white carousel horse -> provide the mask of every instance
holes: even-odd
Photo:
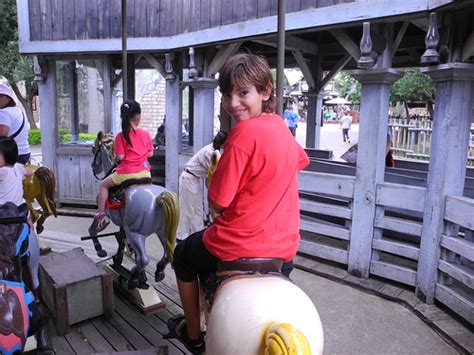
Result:
[[[153,185],[150,180],[147,184],[131,185],[125,188],[123,195],[123,206],[119,208],[107,208],[106,213],[113,223],[120,227],[120,232],[116,234],[119,245],[117,253],[113,259],[115,268],[120,268],[126,241],[135,254],[135,265],[130,272],[127,285],[131,289],[136,287],[147,289],[146,277],[144,269],[149,262],[149,258],[145,246],[145,241],[148,236],[154,233],[158,236],[164,250],[163,258],[156,264],[155,281],[161,281],[164,277],[164,270],[167,263],[171,262],[176,241],[176,233],[179,215],[177,195],[158,185]],[[113,141],[109,135],[105,136],[99,131],[93,150],[94,156],[92,167],[95,176],[101,172],[110,173],[114,164]],[[97,238],[92,238],[99,256],[106,256],[105,251],[101,247]]]
[[[39,283],[38,273],[39,265],[39,247],[35,233],[31,230],[26,222],[26,216],[22,216],[15,205],[10,202],[0,206],[0,265],[0,353],[8,354],[23,350],[28,336],[35,335],[37,342],[36,354],[53,354],[45,308],[38,299]]]
[[[203,295],[207,293],[208,298],[202,297],[201,303],[207,323],[206,340],[206,355],[224,354],[229,355],[250,354],[287,354],[312,355],[323,354],[323,331],[319,315],[310,298],[297,286],[288,279],[277,272],[263,273],[257,272],[225,271],[217,273],[217,280],[222,280],[210,287],[215,289],[215,293],[209,292],[209,284],[205,282],[201,289]],[[219,278],[223,276],[225,281]]]

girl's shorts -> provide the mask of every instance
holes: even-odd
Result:
[[[123,174],[112,173],[111,177],[112,181],[115,185],[119,185],[125,181],[128,180],[132,179],[145,178],[151,178],[151,174],[149,170],[145,170],[137,173]]]

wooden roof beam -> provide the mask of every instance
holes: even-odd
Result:
[[[327,85],[329,81],[333,79],[336,74],[341,70],[353,59],[350,54],[345,54],[335,65],[329,72],[321,81],[319,87],[322,89]]]
[[[166,72],[163,66],[153,55],[149,53],[144,53],[143,56],[153,68],[159,72],[162,77],[164,77],[166,76]]]
[[[213,76],[220,70],[223,65],[238,49],[241,46],[242,42],[237,42],[223,45],[219,50],[210,63],[207,69],[207,76]]]
[[[293,35],[286,35],[285,46],[286,50],[296,51],[300,51],[305,54],[318,55],[319,53],[319,48],[318,44],[311,41],[306,40]],[[262,44],[270,47],[277,48],[277,41],[275,37],[269,38],[261,38],[253,39],[252,42]]]
[[[346,31],[339,29],[335,29],[330,31],[330,32],[336,39],[352,57],[356,60],[358,60],[360,56],[360,50],[358,45],[354,43],[354,42],[346,32]]]
[[[306,60],[300,50],[293,50],[292,53],[309,87],[311,90],[315,90],[316,86],[316,84],[315,80]]]
[[[399,47],[403,38],[410,23],[409,21],[404,21],[400,29],[397,34],[393,44],[392,53],[392,59],[395,55],[395,54]]]

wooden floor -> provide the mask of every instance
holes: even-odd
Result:
[[[159,283],[150,282],[158,291],[160,297],[167,307],[153,314],[143,315],[129,302],[121,296],[114,295],[114,316],[109,320],[99,317],[72,325],[69,333],[64,336],[58,336],[53,323],[51,321],[52,339],[56,354],[113,354],[117,353],[138,354],[190,354],[182,344],[174,339],[168,340],[163,339],[163,335],[168,333],[166,323],[171,316],[182,313],[178,300],[178,295],[172,285],[166,285],[166,281]]]

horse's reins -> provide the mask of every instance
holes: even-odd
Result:
[[[111,168],[109,170],[105,175],[104,177],[100,178],[97,176],[94,170],[93,168],[93,174],[96,179],[100,181],[105,179],[106,178],[113,172],[116,167],[116,164],[113,164]],[[102,148],[103,149],[104,149],[102,144],[101,144],[94,154],[94,157],[92,163],[92,167],[94,167],[96,163],[96,160]]]

